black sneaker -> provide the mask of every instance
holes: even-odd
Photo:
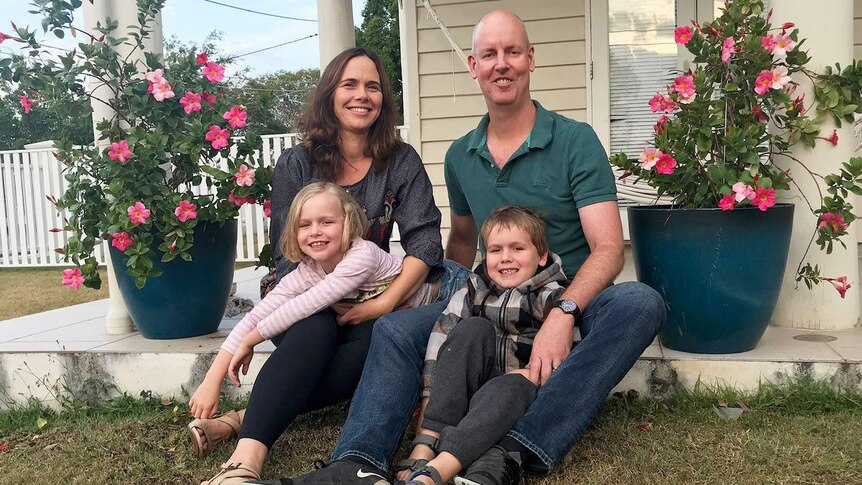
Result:
[[[508,452],[500,446],[493,446],[468,467],[462,476],[456,477],[454,481],[456,485],[521,485],[523,481],[520,453],[516,452]]]
[[[391,485],[386,473],[373,466],[363,465],[345,460],[338,460],[322,466],[317,466],[316,470],[298,477],[272,480],[248,481],[244,484],[290,485]]]

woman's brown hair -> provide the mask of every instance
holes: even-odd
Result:
[[[403,143],[396,132],[396,117],[391,85],[379,57],[372,52],[363,48],[351,48],[334,57],[324,70],[320,80],[311,95],[298,126],[303,146],[312,159],[319,179],[330,181],[337,181],[343,173],[343,162],[338,143],[339,123],[334,110],[334,92],[338,85],[348,62],[355,57],[367,57],[373,62],[379,75],[383,100],[379,115],[369,130],[365,155],[372,158],[372,168],[377,171],[385,170],[397,151],[401,149]]]

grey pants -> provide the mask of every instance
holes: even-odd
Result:
[[[454,327],[439,351],[429,403],[426,409],[422,426],[427,429],[441,433],[439,451],[446,451],[456,457],[465,469],[503,437],[524,414],[536,397],[537,387],[524,377],[517,374],[505,374],[494,366],[496,339],[493,323],[481,317],[472,317],[463,320]]]

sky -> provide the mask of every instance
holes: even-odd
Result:
[[[168,0],[162,13],[164,34],[166,40],[174,36],[181,41],[201,44],[210,32],[217,30],[223,32],[223,40],[217,43],[225,55],[238,55],[301,38],[317,33],[317,23],[284,19],[239,10],[219,5],[203,0]],[[228,72],[246,67],[253,68],[252,75],[269,73],[280,70],[293,70],[319,67],[319,37],[312,37],[295,43],[239,58]],[[317,20],[316,0],[216,0],[220,3],[233,5],[270,14]],[[39,18],[26,12],[32,9],[28,0],[0,0],[0,32],[11,33],[10,20],[20,27],[27,25],[41,33]],[[353,0],[353,15],[355,25],[361,24],[361,12],[366,0]],[[47,35],[51,45],[72,47],[74,41],[67,35],[65,41],[58,40],[51,33]],[[0,47],[0,51],[7,52],[19,45],[8,41]],[[75,25],[83,24],[82,20],[75,18]]]

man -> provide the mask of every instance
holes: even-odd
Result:
[[[623,267],[623,240],[613,176],[605,153],[591,127],[547,111],[530,98],[530,75],[535,66],[534,52],[521,19],[509,12],[495,11],[485,15],[475,27],[469,63],[471,76],[478,81],[489,111],[477,128],[452,144],[445,158],[445,172],[451,207],[452,224],[446,256],[468,266],[475,260],[478,228],[495,208],[504,205],[530,206],[546,214],[550,248],[562,257],[565,274],[572,280],[555,308],[550,312],[535,339],[529,365],[531,380],[541,387],[533,404],[503,440],[473,463],[463,474],[468,480],[483,485],[517,484],[521,482],[521,467],[536,473],[547,473],[557,466],[601,407],[612,388],[623,378],[653,339],[665,316],[664,305],[657,293],[640,283],[611,284]],[[355,483],[378,485],[389,483],[388,472],[404,429],[417,402],[423,358],[430,331],[445,302],[388,314],[378,320],[362,377],[330,466],[283,483]],[[574,327],[578,326],[583,340],[572,350]]]

